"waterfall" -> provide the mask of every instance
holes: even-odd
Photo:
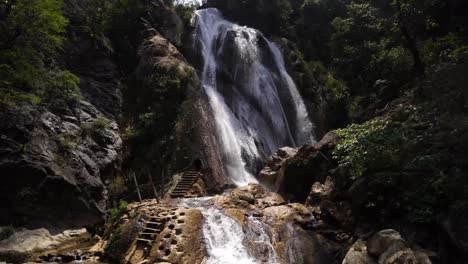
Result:
[[[269,232],[270,231],[270,227],[256,218],[251,216],[247,217],[247,226],[246,235],[253,244],[254,246],[254,254],[262,259],[262,263],[274,264],[278,264],[280,263],[276,252],[272,244]]]
[[[179,202],[178,206],[197,208],[201,211],[204,217],[203,233],[208,252],[208,259],[206,260],[206,264],[255,264],[257,263],[254,258],[250,256],[245,243],[247,238],[242,229],[241,225],[231,218],[223,214],[222,210],[215,207],[209,204],[209,200],[213,197],[206,197],[202,198],[190,198],[184,199]]]
[[[213,7],[196,11],[194,22],[196,29],[194,35],[194,44],[203,59],[203,66],[201,77],[203,88],[207,95],[214,114],[217,131],[216,135],[222,148],[223,162],[227,175],[239,186],[245,185],[250,182],[257,182],[253,174],[259,170],[263,162],[277,149],[284,146],[296,146],[314,141],[312,133],[313,127],[308,117],[305,105],[291,77],[285,68],[283,56],[277,46],[265,38],[259,31],[232,23],[224,19],[219,11]]]
[[[245,238],[242,228],[236,221],[223,214],[220,209],[214,208],[210,208],[202,210],[206,223],[203,227],[203,231],[209,254],[209,258],[206,264],[255,264],[254,259],[249,256],[247,249],[243,243]]]

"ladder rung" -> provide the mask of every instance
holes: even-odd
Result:
[[[137,238],[136,240],[142,242],[152,243],[154,241],[150,240],[141,238]]]
[[[159,229],[151,228],[146,227],[143,229],[152,231],[156,232],[160,232],[163,230]]]

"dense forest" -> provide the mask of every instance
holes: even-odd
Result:
[[[218,225],[239,221],[246,246],[245,258],[216,259],[212,249],[218,247],[207,235],[212,228],[200,227],[185,237],[203,248],[178,243],[183,252],[176,256],[157,239],[165,232],[155,234],[153,248],[142,250],[150,263],[245,263],[330,263],[421,263],[466,263],[468,249],[468,2],[461,0],[215,0],[182,4],[171,0],[0,0],[0,173],[3,181],[0,190],[0,261],[19,263],[30,261],[54,262],[50,255],[65,257],[64,250],[51,253],[50,248],[15,247],[25,230],[47,229],[56,234],[66,230],[86,227],[87,242],[104,243],[98,257],[113,263],[137,263],[138,240],[135,235],[145,233],[129,223],[146,218],[142,208],[175,211],[195,226],[223,220]],[[399,241],[405,239],[403,253],[391,260],[382,256],[395,244],[375,242],[378,230],[398,230]],[[263,234],[273,250],[252,246],[248,232]],[[180,197],[215,197],[211,204],[202,199],[176,204],[178,191],[196,176]],[[276,221],[268,209],[283,206],[297,210]],[[261,184],[244,186],[235,180],[245,173]],[[369,256],[351,259],[366,240]],[[301,245],[291,249],[280,243],[281,239],[292,241]],[[299,133],[312,134],[310,142],[301,142]],[[271,231],[255,231],[252,226],[270,226]],[[286,233],[290,222],[298,226],[295,233]],[[302,104],[308,121],[300,121]],[[224,213],[214,217],[213,205]],[[374,243],[380,243],[381,253],[375,253]],[[270,257],[260,262],[262,254]]]

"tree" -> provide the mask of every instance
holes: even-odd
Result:
[[[68,71],[62,71],[58,69],[55,59],[64,39],[63,34],[66,30],[67,20],[62,13],[63,0],[0,0],[0,33],[1,37],[0,43],[0,88],[15,92],[28,92],[43,96],[55,94],[63,88],[63,94],[68,95],[77,89],[79,79]]]

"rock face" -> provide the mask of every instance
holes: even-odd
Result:
[[[288,147],[284,147],[275,152],[268,160],[264,168],[260,172],[258,176],[258,180],[263,184],[272,190],[276,190],[276,181],[279,175],[279,171],[283,165],[286,160],[293,157],[297,153],[298,149]]]
[[[121,146],[121,141],[116,123],[104,117],[94,106],[87,102],[81,101],[71,108],[63,112],[52,112],[45,109],[31,106],[25,106],[19,109],[11,109],[0,114],[0,169],[5,176],[0,189],[1,211],[0,224],[39,224],[50,223],[76,226],[91,225],[102,220],[102,215],[106,208],[106,191],[103,181],[113,175],[118,168],[118,153]]]
[[[63,48],[62,64],[73,73],[80,77],[80,90],[81,98],[65,106],[20,105],[0,112],[0,170],[4,176],[0,191],[1,209],[0,224],[30,225],[56,225],[77,226],[92,225],[103,220],[103,214],[106,209],[107,192],[104,183],[108,179],[112,178],[119,170],[119,152],[122,144],[117,123],[121,114],[121,96],[118,69],[112,58],[113,52],[108,39],[102,37],[92,40],[76,25],[80,23],[78,14],[80,10],[80,1],[68,1],[64,7],[66,15],[70,20],[70,27],[68,41]]]
[[[325,135],[321,141],[312,145],[306,145],[296,150],[285,148],[281,149],[272,156],[268,161],[267,165],[262,171],[259,176],[260,182],[265,182],[267,186],[274,186],[273,190],[279,192],[285,199],[303,202],[306,200],[310,192],[310,189],[314,182],[324,182],[330,170],[334,165],[331,155],[334,147],[337,143],[337,136],[335,132],[330,132]]]

